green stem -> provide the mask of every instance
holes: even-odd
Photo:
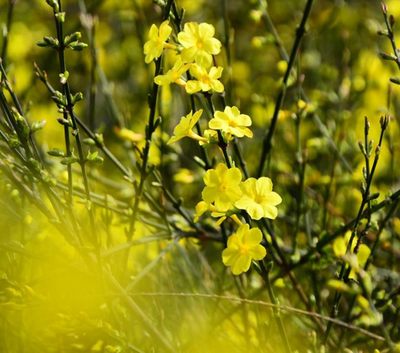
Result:
[[[286,275],[290,271],[306,264],[309,262],[313,255],[320,253],[327,245],[332,243],[336,238],[343,234],[347,231],[353,228],[357,220],[357,217],[344,225],[338,228],[333,232],[324,236],[317,244],[306,253],[300,257],[298,261],[293,263],[289,265],[287,269],[284,269],[272,278],[272,282]],[[371,207],[371,215],[377,212],[386,206],[391,205],[400,201],[400,189],[391,194],[390,196],[376,205]],[[359,219],[363,219],[368,216],[364,211]]]
[[[263,142],[261,155],[257,175],[259,177],[263,175],[265,163],[271,151],[272,147],[272,140],[275,130],[280,110],[281,110],[284,100],[290,75],[295,62],[300,45],[303,37],[305,33],[305,29],[306,23],[310,14],[313,0],[308,0],[305,6],[303,13],[302,19],[299,26],[296,31],[296,36],[292,48],[287,67],[282,83],[280,91],[277,98],[273,115],[270,126],[264,137]]]
[[[71,117],[73,132],[75,136],[75,140],[78,151],[79,162],[86,196],[90,223],[91,227],[91,236],[97,249],[99,245],[95,230],[93,210],[91,204],[91,198],[89,184],[86,169],[86,162],[83,151],[83,148],[77,123],[73,110],[73,104],[71,98],[71,91],[67,80],[63,85],[63,92],[67,102],[67,105],[63,113],[65,120],[68,114]],[[54,16],[58,41],[60,46],[58,50],[59,65],[60,67],[60,73],[64,73],[67,71],[65,59],[65,51],[63,27],[63,22],[56,17],[57,12],[54,7]],[[69,135],[69,130],[67,125],[64,125],[65,143],[66,143],[67,155],[71,155],[71,149]],[[68,165],[68,174],[70,189],[69,188],[70,203],[72,200],[72,172],[71,165]],[[62,13],[62,5],[61,0],[58,0],[58,12]]]
[[[365,120],[365,149],[364,154],[366,162],[366,168],[367,168],[365,177],[366,183],[365,189],[363,191],[361,204],[353,227],[351,236],[347,246],[346,253],[350,252],[355,237],[357,233],[357,228],[360,222],[365,207],[370,202],[370,190],[374,174],[378,163],[384,135],[388,124],[388,118],[381,118],[381,131],[379,141],[376,149],[375,156],[371,170],[369,170],[369,141],[368,139],[369,123],[366,117]],[[339,308],[339,304],[342,294],[338,291],[336,291],[330,316],[334,318],[337,316]],[[347,266],[346,262],[343,262],[339,274],[338,279],[347,282],[351,269],[351,268]],[[328,323],[322,342],[326,343],[332,327],[332,322]],[[370,206],[367,210],[367,217],[368,221],[367,226],[369,225],[371,214],[371,210]],[[357,254],[360,243],[360,236],[354,249],[353,253]]]
[[[223,154],[225,161],[226,164],[228,168],[231,168],[232,166],[227,150],[228,144],[225,140],[220,130],[217,130],[218,138],[218,145],[220,148]],[[212,116],[214,116],[215,110],[214,105],[212,101],[212,95],[208,93],[204,93],[205,96]]]
[[[3,43],[1,51],[1,62],[5,65],[6,61],[9,38],[9,35],[13,21],[13,15],[16,2],[16,0],[9,0],[9,4],[7,14],[7,18],[6,25],[4,29]]]
[[[137,218],[137,210],[143,194],[144,187],[148,174],[148,164],[150,148],[153,134],[156,128],[155,119],[159,86],[153,81],[152,89],[149,98],[149,111],[148,122],[145,133],[145,146],[142,153],[142,161],[140,169],[140,178],[138,186],[134,188],[136,192],[132,208],[133,212],[129,227],[127,234],[127,239],[131,240],[133,235],[134,235]],[[155,60],[155,76],[162,74],[162,56]],[[164,10],[163,21],[169,18],[171,7],[174,1],[175,0],[168,0],[168,1]]]
[[[269,270],[267,270],[262,260],[258,262],[261,271],[260,273],[265,283],[271,301],[273,305],[273,314],[285,349],[286,353],[290,353],[292,352],[284,325],[279,311],[277,308],[278,302],[274,293],[271,283],[269,275]]]

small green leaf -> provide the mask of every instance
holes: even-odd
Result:
[[[75,51],[81,51],[89,45],[85,44],[87,43],[76,41],[69,43],[68,48],[69,48]]]
[[[95,133],[96,140],[98,144],[103,145],[104,145],[104,139],[103,134],[99,133]]]
[[[73,42],[77,42],[80,38],[81,40],[81,33],[79,32],[75,32],[71,34],[66,36],[64,39],[64,45],[67,46]]]
[[[82,142],[87,145],[91,146],[95,146],[96,145],[96,141],[91,138],[84,138]]]
[[[64,23],[65,21],[65,17],[66,13],[64,12],[59,12],[55,14],[55,16],[58,22],[60,23]]]
[[[30,128],[27,122],[24,117],[20,114],[18,112],[16,109],[13,109],[12,112],[16,123],[16,127],[18,135],[25,140],[27,140],[29,136],[30,132]]]
[[[67,71],[63,72],[65,73],[60,73],[59,75],[60,79],[60,83],[64,85],[65,84],[66,84],[69,77],[69,72]]]
[[[48,151],[47,150],[47,154],[51,155],[49,156],[58,157],[65,157],[65,152],[63,150],[57,149],[52,149]]]
[[[59,11],[59,6],[57,0],[46,0],[46,3],[51,7],[57,12]]]
[[[31,129],[31,133],[34,133],[42,129],[43,129],[43,128],[46,124],[46,120],[42,120],[40,121],[36,121],[32,123]]]
[[[58,39],[49,36],[45,36],[42,41],[37,42],[37,45],[40,47],[46,47],[56,49],[60,48],[59,47],[59,43]]]
[[[83,94],[84,93],[80,92],[75,93],[77,94],[71,95],[71,101],[73,105],[82,100],[83,100]]]
[[[86,161],[98,164],[102,164],[104,160],[101,156],[97,155],[100,153],[97,151],[96,151],[92,153],[89,151],[86,158]]]
[[[79,161],[79,159],[78,158],[74,156],[69,156],[71,157],[66,157],[61,160],[61,163],[65,165],[70,165]]]
[[[10,138],[8,142],[11,148],[17,148],[21,146],[21,143],[16,136],[14,136]]]

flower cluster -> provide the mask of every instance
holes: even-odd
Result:
[[[223,112],[216,110],[213,117],[208,123],[208,128],[204,132],[204,136],[201,136],[193,132],[192,129],[198,121],[202,114],[203,110],[201,109],[192,115],[192,112],[182,118],[174,130],[174,136],[170,139],[168,143],[173,143],[185,137],[188,137],[198,141],[201,145],[206,143],[217,142],[217,131],[220,131],[224,137],[226,141],[230,141],[234,137],[240,138],[245,136],[251,138],[253,137],[253,134],[249,127],[252,123],[251,118],[247,115],[241,114],[238,108],[234,106],[232,107],[226,106]],[[167,77],[168,73],[163,77]]]
[[[217,226],[229,217],[238,225],[238,229],[229,238],[227,242],[227,248],[223,251],[222,260],[225,265],[231,267],[232,273],[236,275],[245,272],[249,269],[252,260],[262,260],[267,252],[261,243],[263,236],[261,230],[256,227],[252,228],[247,224],[243,224],[240,219],[245,211],[250,219],[257,220],[264,218],[276,219],[278,212],[277,207],[282,201],[281,197],[272,190],[273,185],[270,179],[266,177],[243,179],[240,169],[220,163],[213,169],[207,170],[203,178],[205,186],[202,192],[202,200],[196,205],[195,222],[206,213],[217,219]],[[161,57],[165,49],[173,49],[174,59],[164,74],[159,74],[153,79],[157,85],[164,86],[175,84],[184,87],[188,94],[202,92],[210,94],[224,92],[224,86],[220,80],[224,69],[215,64],[214,56],[219,54],[221,50],[221,44],[219,40],[214,38],[215,30],[211,24],[190,22],[184,25],[183,31],[179,32],[176,37],[171,36],[172,30],[168,21],[164,21],[158,29],[154,24],[149,31],[149,40],[145,43],[144,50],[146,64]],[[182,117],[173,132],[173,136],[169,139],[168,144],[172,144],[186,137],[198,141],[200,145],[221,142],[221,138],[226,142],[230,141],[235,138],[254,137],[250,127],[252,123],[250,116],[241,113],[237,106],[225,106],[222,111],[212,109],[213,115],[207,124],[207,128],[201,134],[199,121],[204,110],[193,111]],[[195,125],[197,132],[193,132]]]
[[[209,169],[205,174],[203,178],[205,186],[202,192],[203,202],[208,206],[207,210],[203,205],[201,209],[202,214],[208,210],[229,216],[243,210],[254,220],[259,220],[262,218],[276,219],[278,212],[277,207],[282,201],[281,197],[276,192],[272,191],[273,185],[271,179],[266,177],[254,178],[249,178],[242,182],[242,174],[239,168],[235,167],[229,168],[223,163],[219,163],[215,169]]]
[[[234,221],[240,225],[236,233],[229,237],[227,247],[223,253],[223,259],[224,265],[231,266],[233,274],[239,274],[248,270],[252,259],[259,260],[263,258],[266,253],[264,248],[260,243],[262,239],[261,231],[257,228],[251,228],[247,225],[242,225],[238,217],[243,209],[251,219],[258,220],[265,218],[275,219],[278,213],[277,206],[283,201],[276,192],[272,191],[273,185],[271,180],[265,176],[257,179],[251,178],[242,181],[242,174],[239,168],[234,167],[228,168],[224,163],[219,163],[215,169],[209,169],[205,174],[203,178],[205,186],[202,192],[202,199],[196,207],[196,220],[206,212],[210,212],[212,217],[219,218],[217,224],[223,222],[227,217],[231,217]]]
[[[174,83],[185,87],[187,93],[192,94],[198,92],[214,92],[221,93],[224,91],[224,87],[220,80],[224,68],[213,65],[213,56],[219,54],[221,50],[221,43],[218,39],[214,38],[215,30],[211,24],[205,23],[188,22],[184,26],[183,31],[179,32],[177,36],[177,42],[173,42],[173,38],[171,37],[172,29],[167,20],[161,24],[159,29],[153,24],[149,30],[148,39],[144,46],[145,62],[149,63],[158,58],[162,55],[164,49],[171,49],[175,51],[177,55],[172,67],[165,74],[157,75],[154,79],[155,83],[162,86]],[[187,74],[188,79],[183,75]]]

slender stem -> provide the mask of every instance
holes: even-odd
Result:
[[[276,275],[272,279],[273,283],[277,279],[282,277],[290,271],[308,263],[311,258],[315,255],[321,252],[327,245],[332,243],[336,238],[343,234],[347,231],[353,228],[358,218],[354,218],[354,219],[341,226],[331,233],[326,235],[312,248],[308,252],[301,256],[299,260],[290,264],[287,269],[283,269]],[[393,193],[387,198],[371,208],[371,215],[377,212],[386,206],[391,205],[400,201],[400,189]],[[367,215],[364,211],[359,219],[363,219],[367,217]]]
[[[182,31],[183,12],[179,13],[176,5],[174,1],[172,4],[172,10],[174,17],[174,21],[176,28],[178,32]],[[206,170],[211,169],[212,165],[209,159],[206,148],[203,146],[198,146],[200,147],[200,151],[201,157],[204,163],[204,169]],[[189,95],[190,102],[190,106],[193,113],[196,111],[196,106],[195,102],[194,97],[193,95]],[[201,129],[200,122],[198,121],[195,126],[198,135],[202,136],[203,135]],[[192,79],[192,77],[189,71],[187,71],[185,75],[188,81]]]
[[[96,145],[105,155],[118,169],[124,176],[128,181],[132,182],[132,174],[130,170],[126,168],[118,158],[105,146],[104,142],[99,139],[98,135],[92,132],[90,128],[77,116],[73,113],[77,122],[79,126],[85,133],[89,137],[94,141],[95,141]],[[168,189],[163,184],[163,189],[165,194],[167,198],[172,204],[174,208],[178,210],[178,212],[182,214],[183,212],[180,205],[176,199]],[[36,66],[36,73],[39,78],[45,85],[51,94],[54,95],[55,91],[54,89],[48,81],[46,76],[44,72],[40,70],[40,68]],[[184,217],[190,226],[193,226],[193,221],[186,213]],[[145,196],[147,201],[152,202],[150,195]],[[157,171],[153,169],[153,173],[157,180]],[[160,215],[162,214],[162,210],[157,210]]]
[[[348,242],[346,252],[351,251],[353,241],[357,233],[357,228],[361,219],[364,209],[367,204],[370,206],[370,189],[375,171],[378,163],[383,140],[384,134],[388,125],[388,118],[386,117],[381,119],[381,131],[379,141],[376,149],[375,156],[371,170],[369,170],[369,156],[370,156],[368,135],[369,127],[369,123],[367,118],[365,118],[365,144],[363,153],[365,157],[366,165],[365,179],[366,185],[363,191],[362,199],[356,219],[356,220],[353,226],[352,233]],[[338,291],[336,291],[330,316],[334,318],[337,316],[339,308],[339,304],[342,294]],[[346,262],[343,262],[341,266],[338,279],[346,281],[348,280],[351,268],[347,266]],[[328,323],[323,339],[323,343],[326,343],[329,336],[332,324]],[[367,228],[369,225],[371,214],[371,208],[367,208]],[[353,251],[356,254],[358,250],[362,236],[360,236]]]
[[[269,270],[267,270],[262,260],[258,262],[261,271],[260,273],[266,285],[267,289],[271,302],[274,306],[273,307],[273,312],[280,335],[286,351],[288,353],[292,352],[284,325],[279,311],[277,308],[278,302],[275,296],[271,283],[269,275]]]
[[[375,237],[376,237],[371,249],[371,251],[366,262],[364,266],[364,271],[367,272],[373,260],[379,244],[382,233],[390,219],[392,218],[398,208],[400,199],[397,199],[391,206],[389,210],[386,215],[380,223],[379,229]],[[355,296],[351,302],[349,306],[345,317],[345,321],[348,322],[350,318],[353,308],[356,302]],[[338,351],[340,351],[345,344],[344,335],[346,334],[346,330],[342,330],[341,335],[339,340]]]
[[[297,246],[297,241],[298,235],[300,228],[300,222],[302,214],[302,208],[303,204],[305,175],[306,165],[305,158],[302,146],[301,135],[301,131],[302,115],[306,113],[302,109],[298,109],[297,113],[295,117],[295,122],[296,144],[297,146],[295,156],[298,181],[297,191],[296,196],[296,208],[295,227],[292,244],[292,252],[296,254]],[[297,70],[298,72],[297,77],[300,78],[300,65],[297,65]],[[301,91],[301,80],[298,80],[298,84],[299,92]]]
[[[228,0],[221,0],[221,6],[224,28],[224,37],[223,44],[225,48],[227,62],[227,66],[229,75],[226,82],[225,87],[225,93],[227,97],[227,102],[232,102],[233,85],[232,84],[232,56],[231,43],[232,39],[231,34],[230,23],[228,11]]]
[[[363,296],[368,300],[371,310],[375,312],[377,311],[370,294],[366,287],[366,285],[363,277],[362,276],[358,276],[359,283],[363,293]],[[389,352],[396,352],[395,346],[385,325],[383,322],[380,322],[379,325],[380,328],[388,346],[389,346]]]
[[[328,129],[317,114],[313,112],[312,117],[316,125],[320,131],[326,138],[331,148],[339,159],[342,165],[348,172],[352,172],[352,169],[345,157],[341,154],[335,142],[332,138],[330,134]],[[284,46],[276,28],[268,12],[267,8],[263,13],[263,18],[266,24],[266,26],[271,33],[274,39],[281,58],[287,62],[289,61],[289,56]],[[310,101],[303,88],[301,88],[301,98],[305,101],[309,103]]]
[[[4,94],[3,90],[0,89],[0,105],[4,115],[7,120],[10,129],[14,130],[14,131],[17,135],[19,140],[21,143],[26,156],[28,159],[32,157],[34,155],[33,154],[29,145],[29,137],[23,135],[19,128],[16,120]],[[26,120],[25,121],[27,124]]]
[[[22,106],[17,96],[11,86],[9,80],[8,80],[6,71],[3,65],[4,64],[1,59],[0,62],[0,70],[2,74],[1,80],[4,84],[6,89],[10,95],[13,102],[17,110],[20,115],[24,116],[24,112],[23,111]],[[35,156],[37,160],[41,163],[42,163],[42,159],[37,145],[33,134],[31,132],[29,136],[29,141],[32,147]],[[26,122],[29,126],[29,123],[25,117]]]
[[[392,47],[393,53],[396,59],[395,61],[399,69],[400,69],[400,58],[398,50],[396,43],[395,36],[393,30],[392,24],[390,22],[385,4],[382,8],[384,19],[387,30],[387,36],[390,42]]]
[[[232,167],[231,161],[227,150],[228,144],[225,140],[220,130],[217,130],[218,138],[218,145],[220,148],[223,154],[227,167],[230,168]],[[211,116],[214,116],[215,110],[214,105],[212,101],[212,96],[208,93],[203,94],[205,95],[211,114]]]
[[[88,104],[88,123],[91,130],[95,130],[95,109],[96,105],[97,83],[97,74],[96,76],[98,62],[96,46],[95,39],[96,41],[96,22],[94,17],[90,17],[90,26],[88,30],[89,35],[90,55],[91,59],[90,68],[89,95]]]
[[[232,144],[235,155],[237,158],[239,165],[242,170],[245,177],[246,178],[250,177],[249,176],[249,171],[248,173],[246,162],[242,155],[240,148],[240,147],[236,138],[235,137],[232,141]],[[225,95],[220,95],[221,100],[223,107],[226,107],[227,106],[225,97],[223,96]]]
[[[279,114],[283,104],[286,93],[287,88],[290,75],[296,59],[297,55],[301,42],[306,30],[306,23],[310,14],[313,0],[308,0],[305,6],[300,24],[296,31],[296,36],[293,44],[286,71],[283,78],[280,91],[276,100],[275,107],[270,126],[264,137],[263,142],[261,155],[257,175],[258,177],[262,176],[264,169],[265,163],[271,151],[272,147],[272,140],[275,130]]]
[[[91,236],[97,248],[98,248],[98,241],[95,230],[93,210],[91,204],[91,199],[89,183],[86,168],[86,162],[83,151],[83,148],[77,122],[73,110],[73,105],[71,96],[71,92],[68,81],[67,79],[63,84],[63,91],[67,104],[63,113],[65,119],[67,114],[70,116],[72,123],[73,133],[75,137],[75,141],[78,152],[79,161],[86,197],[88,204],[87,206],[88,210],[91,228]],[[65,49],[63,27],[63,23],[57,16],[56,8],[54,8],[54,16],[58,41],[59,43],[58,54],[60,70],[60,73],[64,74],[67,70],[65,59]],[[69,135],[69,130],[67,125],[64,125],[64,132],[67,151],[67,155],[71,155],[71,149]],[[72,174],[71,163],[68,166],[69,188],[70,202],[72,202]],[[58,13],[62,13],[62,5],[61,0],[58,0]]]
[[[148,165],[150,148],[153,134],[156,129],[156,119],[155,119],[159,87],[154,81],[152,87],[149,97],[149,111],[148,122],[145,133],[145,145],[142,154],[142,161],[140,169],[140,177],[138,186],[135,188],[136,194],[133,203],[133,213],[127,234],[128,240],[131,240],[134,233],[137,217],[137,210],[142,197],[145,182],[148,175]],[[163,21],[169,18],[171,7],[175,0],[168,0],[164,10]],[[155,76],[162,74],[162,56],[155,60]]]
[[[4,29],[3,43],[1,51],[1,60],[5,66],[7,56],[7,52],[9,39],[9,35],[13,21],[13,16],[15,5],[17,0],[9,0],[9,4],[7,14],[7,18],[6,25]]]

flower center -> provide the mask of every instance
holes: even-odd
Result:
[[[204,45],[203,41],[202,40],[198,40],[197,39],[196,46],[198,49],[203,49]]]
[[[220,187],[220,191],[223,192],[225,192],[227,189],[227,185],[225,183],[221,183]]]
[[[238,125],[236,122],[236,120],[230,117],[228,118],[229,120],[229,125],[232,127],[237,127]]]
[[[173,71],[171,77],[171,78],[173,82],[177,81],[180,77],[180,73],[177,71]]]
[[[201,78],[201,82],[203,82],[205,84],[210,85],[210,83],[211,81],[209,76],[207,75],[202,75]]]
[[[249,249],[247,245],[246,244],[242,244],[239,249],[239,253],[242,255],[248,255],[249,251]]]
[[[261,204],[262,203],[264,199],[262,195],[256,194],[254,200],[257,204]]]

